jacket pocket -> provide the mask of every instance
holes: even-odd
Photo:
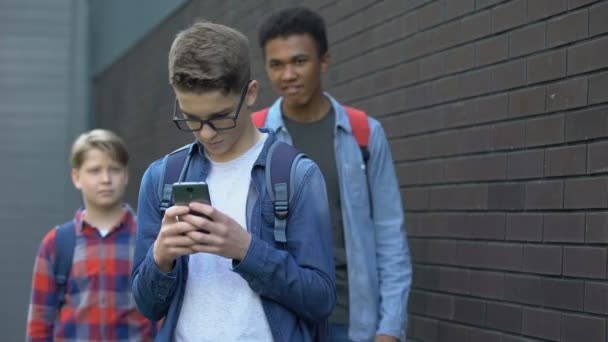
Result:
[[[367,189],[368,185],[365,167],[362,163],[350,163],[345,166],[346,176],[346,180],[344,183],[346,195],[347,193],[347,198],[342,200],[354,206],[357,207],[367,206],[368,202],[368,193]]]

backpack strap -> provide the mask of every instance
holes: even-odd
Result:
[[[369,177],[367,169],[367,165],[370,157],[370,153],[368,147],[371,132],[367,115],[364,111],[348,106],[344,106],[355,138],[360,148],[363,160],[366,167],[366,174],[368,195],[371,203],[372,195],[369,181]],[[370,214],[373,218],[373,206],[370,206]]]
[[[273,207],[275,216],[274,229],[274,238],[276,242],[286,243],[286,223],[289,213],[289,206],[294,193],[295,165],[304,155],[292,146],[286,143],[277,140],[269,148],[267,159],[267,165],[265,170],[266,184],[267,192],[273,202]]]
[[[368,149],[370,134],[370,129],[367,115],[365,112],[355,108],[347,106],[344,106],[352,128],[354,136],[361,150],[364,162],[367,164],[370,157],[369,149]]]
[[[189,163],[191,144],[189,144],[173,152],[166,156],[164,162],[163,161],[164,167],[162,177],[160,178],[161,184],[159,184],[160,193],[159,194],[161,199],[159,207],[162,214],[173,204],[172,189],[172,185],[181,179]]]
[[[67,282],[73,261],[73,257],[76,241],[75,225],[72,220],[56,227],[55,236],[55,259],[53,272],[55,277],[57,302],[57,308],[60,309],[65,303],[65,299],[67,287]]]
[[[254,112],[251,117],[253,122],[256,127],[260,128],[264,127],[269,108],[265,108],[261,110]]]
[[[367,164],[370,157],[370,153],[368,148],[370,135],[370,129],[367,115],[364,111],[348,106],[344,106],[355,138],[360,148],[364,162]],[[269,109],[270,108],[265,108],[252,114],[252,120],[255,126],[259,128],[264,127]]]

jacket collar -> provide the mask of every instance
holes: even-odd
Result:
[[[265,127],[274,132],[277,132],[284,128],[284,122],[281,109],[283,98],[279,97],[269,109],[266,119]],[[349,133],[352,133],[352,129],[345,110],[343,106],[335,100],[332,96],[327,93],[323,93],[329,100],[334,110],[336,117],[336,131],[339,127]]]

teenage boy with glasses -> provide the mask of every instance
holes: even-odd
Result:
[[[276,140],[272,133],[256,129],[249,116],[256,99],[258,82],[250,79],[248,40],[239,32],[224,26],[207,22],[199,22],[176,36],[169,54],[169,78],[177,99],[173,119],[179,129],[192,132],[197,141],[187,147],[190,158],[183,181],[204,181],[208,184],[212,206],[199,203],[169,206],[163,214],[159,192],[167,157],[152,163],[143,176],[139,195],[137,244],[132,279],[134,297],[141,312],[153,321],[165,318],[157,339],[163,341],[308,341],[318,336],[318,322],[324,322],[335,306],[335,279],[327,198],[324,180],[316,164],[305,157],[293,166],[293,180],[298,185],[291,201],[284,244],[273,240],[273,204],[266,191],[265,172],[269,148]],[[195,211],[208,217],[196,216]]]

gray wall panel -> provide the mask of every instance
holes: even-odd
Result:
[[[0,199],[0,217],[3,223],[2,229],[4,238],[0,240],[0,259],[6,272],[0,286],[0,325],[3,341],[23,341],[33,263],[40,241],[52,226],[69,219],[80,202],[78,194],[71,185],[67,161],[70,143],[77,134],[84,130],[89,119],[87,114],[86,51],[87,17],[86,2],[75,0],[38,1],[30,0],[0,0],[0,118],[0,157],[2,161],[0,177],[3,181],[3,195]]]

